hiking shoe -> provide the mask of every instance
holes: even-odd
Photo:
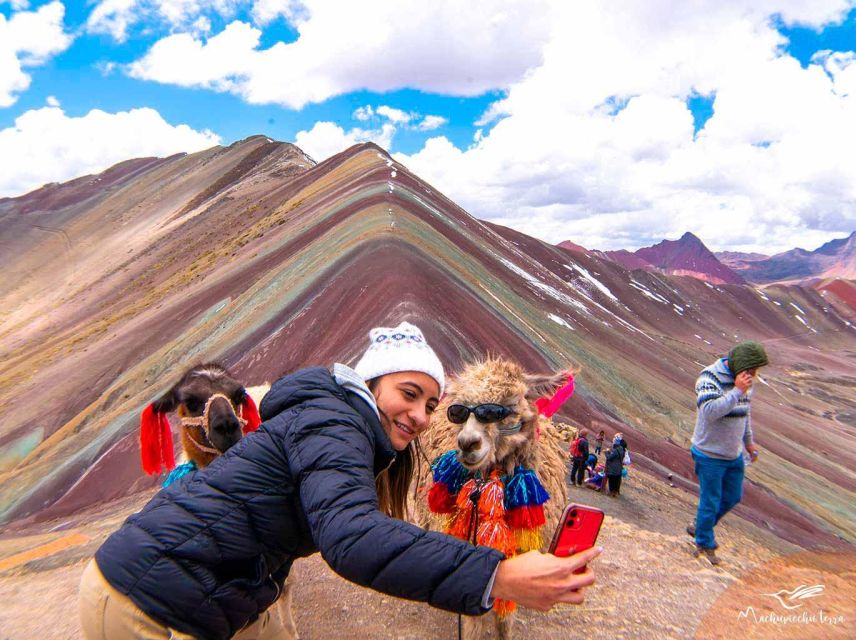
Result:
[[[695,539],[695,535],[696,533],[694,525],[690,525],[686,527],[686,531],[688,535],[689,535]],[[718,544],[714,543],[713,549],[715,550],[719,548]]]
[[[720,564],[720,560],[716,554],[715,549],[702,547],[697,545],[696,550],[694,554],[695,557],[705,556],[712,565],[716,565]]]

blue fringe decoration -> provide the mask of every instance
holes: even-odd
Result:
[[[453,495],[457,494],[468,478],[468,472],[464,466],[459,463],[456,457],[456,451],[452,450],[445,453],[438,457],[432,465],[433,478],[434,482],[441,482],[447,485],[449,493]]]
[[[523,506],[542,505],[551,498],[533,470],[518,465],[515,469],[513,476],[505,482],[505,504],[506,510]]]
[[[196,462],[190,461],[177,466],[177,467],[172,470],[162,484],[162,488],[166,488],[184,476],[197,470]]]

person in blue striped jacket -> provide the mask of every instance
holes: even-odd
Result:
[[[735,345],[728,354],[703,370],[695,383],[698,410],[691,451],[700,485],[698,509],[695,524],[687,527],[687,531],[695,540],[697,557],[703,555],[713,564],[719,564],[714,528],[721,518],[739,503],[742,497],[744,473],[744,448],[753,462],[759,453],[754,441],[750,413],[750,403],[753,382],[759,368],[768,364],[768,357],[762,345],[752,340]]]

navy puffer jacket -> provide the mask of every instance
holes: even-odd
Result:
[[[614,443],[612,448],[606,455],[606,467],[605,471],[607,476],[619,476],[622,474],[623,464],[623,460],[625,452],[625,448],[620,443]]]
[[[261,404],[263,424],[206,468],[163,489],[139,512],[131,516],[96,552],[96,562],[108,582],[153,618],[167,626],[204,639],[227,639],[274,603],[293,560],[320,550],[326,562],[339,574],[356,583],[395,596],[427,602],[436,607],[472,615],[482,614],[481,599],[502,554],[385,516],[379,511],[374,477],[394,460],[395,453],[372,408],[362,399],[339,386],[326,368],[301,370],[276,382]]]

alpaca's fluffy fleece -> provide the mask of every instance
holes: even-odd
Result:
[[[529,375],[516,363],[501,359],[491,359],[469,365],[450,382],[446,395],[432,416],[430,426],[420,438],[422,451],[430,462],[449,450],[458,448],[456,440],[461,426],[449,422],[446,416],[447,406],[457,403],[472,406],[485,403],[495,403],[515,407],[516,415],[500,423],[504,427],[519,420],[523,423],[519,434],[500,436],[496,425],[482,425],[485,435],[491,439],[493,463],[507,474],[518,464],[534,469],[551,497],[545,505],[546,524],[542,531],[544,546],[548,545],[564,508],[568,501],[567,474],[568,447],[562,435],[550,419],[538,415],[534,402],[538,397],[551,395],[565,382],[566,374],[539,376]],[[414,521],[427,528],[442,530],[443,519],[430,513],[425,495],[431,484],[431,475],[423,471],[413,492],[412,511]],[[486,617],[466,619],[465,638],[480,638],[487,633]],[[501,621],[497,619],[498,638],[510,638],[513,615]]]

